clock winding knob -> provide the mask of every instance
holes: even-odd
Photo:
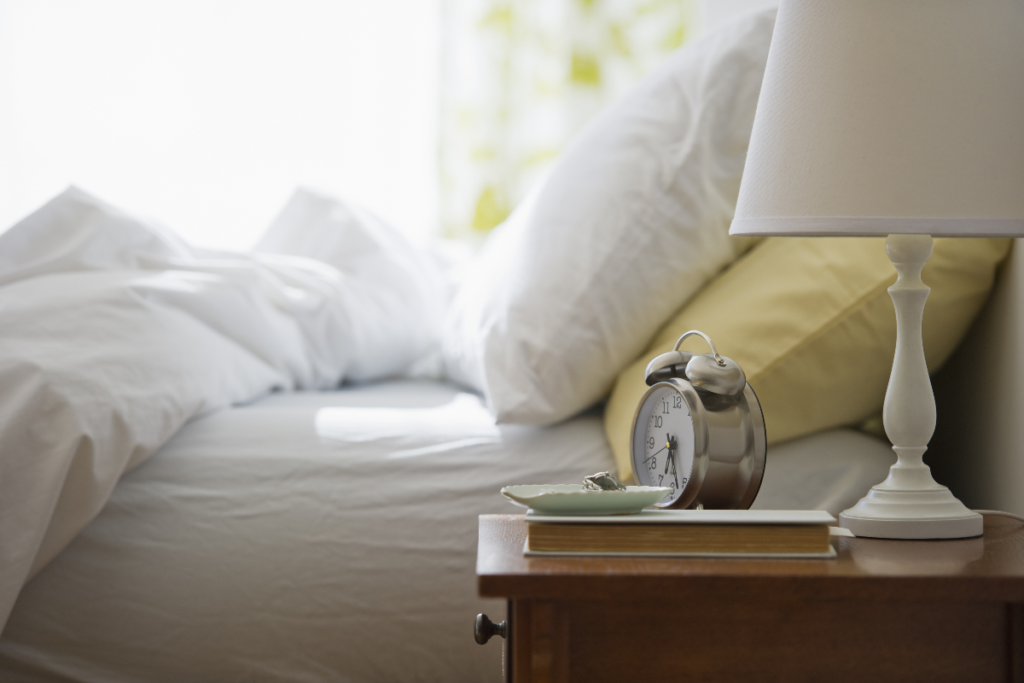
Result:
[[[484,614],[478,614],[475,621],[474,633],[475,641],[481,645],[487,643],[492,636],[497,635],[503,638],[507,638],[507,621],[503,621],[497,624],[493,622]]]

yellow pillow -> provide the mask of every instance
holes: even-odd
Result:
[[[896,326],[894,308],[886,289],[896,280],[895,269],[885,253],[884,238],[767,238],[701,290],[662,329],[647,352],[619,375],[605,410],[605,427],[621,476],[630,476],[629,439],[633,414],[645,389],[644,370],[652,357],[670,350],[683,332],[695,328],[708,334],[721,352],[741,365],[763,408],[769,445],[827,429],[858,424],[881,410],[894,355]],[[1011,242],[1007,239],[938,239],[921,277],[932,289],[926,305],[923,324],[924,346],[930,370],[934,372],[952,353],[983,304],[992,285],[996,266],[1007,255]],[[690,338],[684,348],[703,354],[702,340]]]

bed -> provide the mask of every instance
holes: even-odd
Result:
[[[23,590],[0,641],[0,678],[6,682],[79,681],[501,681],[501,647],[475,645],[470,626],[477,612],[500,615],[505,607],[475,597],[476,515],[516,511],[497,491],[510,482],[571,482],[613,464],[596,410],[550,428],[496,426],[477,396],[436,381],[395,381],[326,392],[285,393],[194,419],[147,461],[123,477],[98,517]],[[840,430],[772,451],[759,506],[843,509],[884,473],[894,458],[884,443],[851,430]]]
[[[600,119],[496,235],[463,283],[368,212],[310,191],[297,191],[251,254],[208,254],[183,244],[173,233],[71,188],[0,236],[0,555],[0,678],[4,683],[206,681],[497,681],[502,677],[501,647],[477,647],[469,633],[476,613],[499,616],[505,607],[478,600],[474,575],[478,514],[517,511],[498,492],[507,484],[580,482],[585,475],[616,468],[601,405],[620,372],[637,359],[669,317],[752,245],[728,239],[727,230],[775,15],[770,11],[752,16],[680,53],[622,106]],[[883,477],[895,458],[886,442],[835,424],[769,448],[765,478],[754,507],[843,511]],[[603,159],[632,160],[619,168],[600,168]]]

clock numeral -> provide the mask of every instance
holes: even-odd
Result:
[[[688,477],[683,477],[681,480],[681,485],[686,485],[688,481]]]
[[[652,456],[650,462],[650,466],[649,466],[652,471],[656,468],[657,463],[656,456]]]
[[[674,395],[673,398],[673,408],[681,408],[682,406],[682,397],[678,395]]]
[[[655,443],[655,440],[653,436],[652,436],[648,438],[648,446],[649,448],[653,448]]]
[[[658,415],[660,416],[654,416],[653,422],[653,426],[656,428],[661,428],[663,419],[662,416]]]
[[[669,405],[667,401],[663,401],[663,414],[669,414]]]
[[[659,474],[658,482],[658,486],[661,486],[663,479],[664,474]]]

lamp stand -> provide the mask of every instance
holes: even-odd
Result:
[[[921,272],[933,249],[932,238],[927,235],[892,234],[887,237],[886,250],[898,273],[898,281],[888,289],[894,303],[897,319],[896,352],[883,410],[884,427],[898,457],[886,480],[876,486],[852,508],[840,514],[840,524],[858,536],[895,539],[943,539],[973,537],[983,535],[983,518],[965,507],[947,488],[936,483],[922,458],[936,425],[936,408],[925,358],[922,331],[923,312],[930,289],[921,281]]]

